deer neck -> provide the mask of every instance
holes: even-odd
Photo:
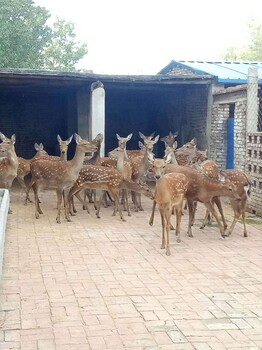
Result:
[[[90,158],[88,163],[91,164],[91,163],[93,164],[97,164],[100,159],[101,147],[101,142],[99,142],[97,148],[97,149],[93,154],[92,158]]]
[[[124,152],[121,152],[120,156],[118,156],[117,161],[117,170],[122,174],[124,173],[125,165],[124,167],[124,162],[127,157],[126,150],[122,151]]]
[[[62,154],[60,156],[61,161],[62,160],[67,161],[67,152]]]
[[[85,155],[85,152],[80,149],[79,145],[76,146],[75,154],[72,160],[71,160],[66,163],[70,164],[70,167],[78,174],[83,166],[84,159]]]
[[[155,198],[157,202],[161,202],[161,203],[165,202],[169,202],[170,198],[170,195],[167,189],[167,185],[166,180],[162,175],[161,178],[157,180],[156,181],[156,189]]]
[[[171,160],[170,164],[178,165],[178,163],[175,157],[175,153],[173,151],[171,154]]]
[[[10,163],[10,165],[14,168],[18,168],[18,158],[16,154],[14,146],[12,146],[10,150],[7,153],[7,157]]]

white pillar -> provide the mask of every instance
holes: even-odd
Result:
[[[105,134],[105,92],[103,84],[99,81],[97,81],[91,85],[91,98],[90,121],[90,139],[94,139],[98,133],[102,133],[104,138],[103,143],[101,149],[101,156],[104,156]]]

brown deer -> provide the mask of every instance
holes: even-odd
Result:
[[[72,160],[68,161],[41,159],[35,161],[31,163],[31,170],[32,178],[28,188],[28,193],[31,187],[33,188],[35,197],[35,216],[37,219],[42,212],[40,208],[39,203],[38,194],[40,189],[56,189],[58,200],[58,212],[56,220],[58,224],[62,222],[60,218],[62,197],[63,191],[69,190],[73,185],[77,179],[80,171],[82,169],[85,152],[96,152],[96,147],[86,140],[82,139],[78,134],[74,134],[76,143],[76,147],[75,154]],[[65,216],[68,222],[71,218],[69,217],[67,201],[65,201]]]
[[[124,160],[127,158],[126,151],[125,149],[122,149],[119,147],[113,150],[114,151],[109,152],[109,156],[117,159],[117,164],[116,168],[120,173],[122,175],[123,179],[129,181],[130,183],[132,176],[132,169],[131,162]],[[127,190],[123,189],[122,194],[123,198],[124,210],[126,209],[129,217],[130,216],[131,216],[128,199],[128,194]]]
[[[243,172],[239,170],[229,169],[223,170],[223,174],[236,186],[238,195],[240,196],[240,200],[235,200],[232,198],[230,198],[230,202],[234,212],[234,219],[228,230],[226,225],[220,198],[215,196],[211,201],[216,204],[220,213],[226,230],[224,235],[231,235],[238,220],[241,215],[242,217],[244,229],[244,237],[247,237],[246,218],[246,203],[249,196],[251,192],[251,188],[253,184],[252,179]],[[218,178],[219,170],[215,162],[207,161],[200,164],[201,169],[209,176],[213,178]],[[205,227],[210,219],[210,214],[207,210],[204,221],[201,228]]]
[[[194,202],[198,201],[203,203],[206,207],[214,216],[218,224],[222,238],[225,238],[224,228],[221,223],[215,210],[211,202],[212,198],[216,196],[227,196],[236,200],[240,200],[240,196],[238,195],[236,186],[229,180],[225,178],[221,172],[219,175],[219,180],[211,179],[207,175],[189,167],[183,166],[178,166],[170,164],[166,167],[166,173],[181,173],[185,175],[189,181],[187,190],[185,196],[187,200],[189,211],[189,215],[188,236],[193,237],[191,228],[193,223],[194,217]],[[154,214],[153,211],[149,223],[151,225],[153,224]]]
[[[68,146],[71,142],[73,137],[73,135],[66,140],[62,140],[59,134],[57,136],[57,140],[59,144],[60,154],[60,158],[63,160],[67,161],[67,158]]]
[[[10,142],[4,142],[0,144],[0,155],[1,159],[3,157],[0,162],[0,187],[5,188],[9,190],[11,189],[13,181],[16,177],[17,175],[18,165],[18,161],[14,146],[16,139],[15,134],[13,134],[10,140]],[[9,207],[9,213],[12,213],[11,209]]]
[[[152,164],[151,168],[156,180],[156,185],[155,192],[154,201],[158,204],[161,217],[162,227],[162,241],[161,248],[166,250],[166,255],[170,255],[169,238],[170,229],[171,225],[171,216],[174,208],[176,212],[176,230],[177,242],[181,242],[180,235],[180,228],[182,212],[183,202],[187,188],[188,184],[188,180],[184,174],[175,173],[165,174],[165,170],[166,164],[171,160],[157,159],[158,158],[151,160]]]
[[[80,193],[83,189],[98,189],[110,192],[114,198],[115,204],[115,209],[113,215],[118,211],[122,221],[126,221],[122,213],[121,209],[119,205],[119,198],[118,194],[121,189],[125,189],[139,192],[153,199],[152,193],[148,186],[144,184],[143,185],[127,181],[122,176],[116,169],[107,167],[92,165],[87,165],[82,168],[80,172],[77,180],[74,184],[70,190],[68,198],[69,203],[73,195]],[[100,218],[101,199],[97,207],[96,216]],[[86,205],[83,201],[84,207]]]
[[[173,147],[173,146],[175,142],[176,137],[178,136],[178,132],[175,132],[174,134],[170,131],[168,135],[164,137],[163,136],[160,140],[164,142],[165,144],[166,149],[168,147]]]

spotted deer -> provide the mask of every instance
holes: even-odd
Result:
[[[126,150],[119,147],[113,150],[114,151],[109,152],[109,156],[117,159],[117,164],[116,168],[120,173],[122,175],[123,179],[129,181],[130,183],[132,176],[132,169],[131,162],[129,161],[125,161],[126,158],[127,160]],[[129,217],[131,214],[128,199],[128,194],[127,190],[123,189],[122,194],[123,198],[124,210],[126,209]]]
[[[123,215],[121,208],[119,204],[119,190],[124,189],[135,191],[143,194],[153,199],[152,193],[148,186],[144,184],[139,184],[135,183],[125,180],[118,170],[112,168],[94,165],[85,165],[80,171],[78,178],[70,190],[68,198],[70,203],[72,196],[77,194],[86,189],[98,189],[110,192],[114,199],[115,205],[114,216],[117,210],[122,221],[126,221]],[[100,217],[101,199],[98,204],[96,214],[99,219]],[[86,204],[84,201],[83,203],[84,207]]]
[[[242,217],[244,229],[244,237],[247,237],[246,218],[246,203],[248,198],[250,194],[253,183],[251,178],[242,171],[233,169],[228,169],[223,171],[224,176],[228,178],[231,182],[235,184],[237,191],[238,195],[240,196],[240,200],[236,200],[230,197],[230,202],[234,212],[234,218],[229,228],[227,228],[222,207],[221,201],[219,197],[213,197],[212,202],[216,204],[223,220],[225,229],[225,235],[231,235],[238,220],[241,215]],[[215,162],[211,161],[207,161],[200,164],[200,168],[209,176],[213,178],[217,178],[219,173],[219,169]],[[210,214],[208,210],[207,210],[205,218],[201,228],[205,227],[210,219],[209,220]]]
[[[161,217],[162,229],[162,241],[161,248],[166,250],[166,255],[170,255],[169,238],[170,229],[171,225],[171,217],[173,209],[175,209],[176,215],[176,230],[177,242],[181,242],[180,235],[180,228],[183,204],[183,201],[187,190],[188,182],[187,178],[184,174],[174,173],[165,174],[165,168],[168,162],[170,162],[170,158],[167,160],[163,159],[151,158],[150,161],[152,165],[151,169],[156,181],[154,201],[158,204]]]
[[[15,147],[14,147],[16,139],[15,135],[14,133],[11,137],[10,142],[4,142],[0,144],[0,157],[2,158],[0,162],[0,187],[5,188],[9,190],[11,189],[13,181],[16,177],[17,176],[18,164],[18,159],[16,154]],[[9,207],[9,213],[12,213],[11,209]]]
[[[60,154],[60,158],[63,160],[67,161],[67,158],[68,146],[71,142],[73,137],[73,135],[66,140],[62,140],[59,134],[57,136],[57,140],[59,144]]]
[[[41,159],[35,161],[31,163],[31,170],[32,178],[28,188],[28,193],[32,186],[35,197],[35,216],[38,220],[40,214],[42,214],[39,204],[38,194],[41,189],[55,189],[57,193],[57,203],[58,211],[56,219],[57,223],[61,223],[61,204],[63,191],[69,190],[73,185],[77,179],[83,164],[84,157],[86,152],[96,152],[96,147],[86,140],[82,139],[78,134],[74,134],[76,143],[76,147],[75,154],[72,160],[68,161]],[[71,220],[69,215],[67,201],[66,199],[65,204],[65,216],[67,221]]]
[[[173,147],[174,144],[176,140],[175,140],[178,135],[178,132],[173,133],[170,131],[168,135],[161,138],[160,140],[165,143],[165,148],[169,147]]]
[[[189,181],[185,197],[187,200],[188,205],[189,213],[188,236],[193,237],[192,232],[192,228],[194,217],[194,202],[198,201],[203,203],[206,207],[214,216],[218,224],[221,236],[223,239],[225,236],[225,231],[213,206],[211,202],[212,198],[216,196],[226,196],[230,198],[234,198],[236,200],[240,200],[240,196],[237,192],[237,187],[220,172],[218,180],[212,179],[205,174],[198,171],[189,167],[183,166],[179,166],[170,164],[166,166],[166,173],[181,173],[185,175]],[[149,223],[151,225],[153,224],[154,212],[152,211],[151,217]]]

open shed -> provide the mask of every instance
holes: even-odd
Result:
[[[117,146],[116,133],[125,136],[131,132],[135,135],[128,144],[129,148],[137,149],[139,140],[138,131],[143,132],[146,136],[154,131],[162,136],[166,135],[169,131],[179,131],[179,136],[178,140],[180,145],[194,137],[199,139],[198,148],[205,149],[208,145],[208,134],[210,126],[211,96],[212,77],[208,75],[194,76],[173,75],[137,76],[112,76],[82,73],[72,73],[7,69],[0,69],[0,131],[9,136],[15,132],[17,139],[16,147],[18,155],[28,158],[34,155],[33,144],[42,142],[49,154],[58,154],[56,135],[60,134],[63,139],[69,137],[72,133],[77,132],[83,137],[95,137],[90,132],[90,120],[96,124],[96,116],[91,114],[91,85],[98,81],[102,82],[105,92],[105,130],[100,130],[105,136],[106,143],[105,148],[106,152]],[[72,146],[69,156],[70,159],[74,151]],[[161,144],[159,143],[159,152],[161,155]]]

